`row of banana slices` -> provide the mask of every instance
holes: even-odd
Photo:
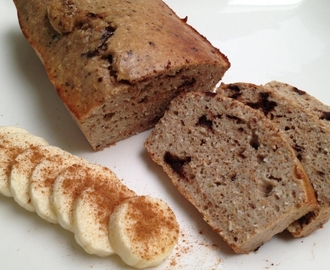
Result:
[[[125,263],[139,269],[158,265],[170,254],[178,239],[179,227],[174,214],[164,201],[147,196],[137,196],[135,192],[123,185],[113,172],[104,166],[90,163],[59,148],[48,144],[44,139],[31,134],[24,129],[12,126],[0,127],[0,193],[8,197],[13,197],[18,204],[29,211],[35,212],[42,218],[54,224],[58,223],[64,228],[73,232],[76,240],[88,253],[104,257],[114,254],[119,255]]]

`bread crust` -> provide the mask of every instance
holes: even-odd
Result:
[[[264,85],[264,86],[272,91],[276,91],[285,95],[296,102],[298,102],[305,109],[309,111],[319,118],[320,121],[330,129],[330,107],[308,93],[307,92],[289,84],[277,81],[272,81]]]
[[[137,1],[103,0],[90,1],[80,0],[14,0],[18,13],[19,23],[24,34],[43,62],[49,77],[57,92],[72,116],[85,135],[94,150],[99,150],[127,137],[152,127],[163,114],[171,99],[180,91],[192,91],[202,87],[207,91],[211,91],[221,78],[230,65],[227,57],[211,45],[209,41],[186,23],[186,19],[180,19],[162,0],[141,0]]]

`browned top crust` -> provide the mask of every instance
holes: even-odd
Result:
[[[82,119],[94,108],[104,103],[107,98],[121,91],[127,91],[127,85],[134,84],[147,78],[159,76],[164,73],[174,75],[180,71],[183,67],[192,66],[202,63],[229,68],[230,64],[225,56],[194,29],[186,23],[186,19],[181,19],[164,3],[160,0],[132,0],[128,1],[116,0],[14,0],[17,9],[21,29],[44,63],[48,74],[59,95],[67,107],[78,119]]]

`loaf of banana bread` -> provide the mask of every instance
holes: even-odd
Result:
[[[186,23],[187,19],[181,19],[162,0],[133,0],[129,1],[115,0],[14,0],[17,9],[20,26],[23,33],[43,62],[49,77],[61,99],[95,151],[100,150],[132,135],[151,128],[163,114],[169,103],[180,91],[194,91],[200,88],[210,92],[220,80],[230,65],[227,57],[223,54],[193,28]]]

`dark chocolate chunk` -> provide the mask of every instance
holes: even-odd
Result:
[[[326,112],[324,111],[321,116],[320,118],[321,120],[325,120],[330,121],[330,112]]]
[[[169,152],[166,152],[164,156],[164,160],[172,169],[174,171],[182,177],[186,176],[185,175],[183,168],[183,166],[191,161],[191,157],[188,157],[180,158],[177,156]]]
[[[107,27],[106,27],[101,37],[101,40],[102,44],[105,44],[110,37],[112,37],[115,31],[115,29],[113,27],[109,26]]]
[[[269,179],[274,180],[278,182],[282,181],[282,178],[275,177],[271,175],[270,174]]]
[[[197,124],[195,125],[199,126],[203,126],[207,128],[212,129],[213,124],[212,120],[207,119],[207,117],[208,116],[204,115],[200,117]]]
[[[242,90],[239,88],[240,87],[234,84],[228,84],[227,87],[228,85],[228,89],[229,89],[233,92],[238,93]]]
[[[304,225],[308,225],[316,216],[317,215],[313,212],[309,212],[309,213],[299,219],[298,222],[303,229]]]
[[[233,91],[233,94],[229,95],[230,98],[237,99],[242,95],[241,90],[242,89],[238,88],[240,87],[234,84],[228,84],[227,87],[232,93]]]
[[[258,136],[255,134],[253,134],[251,138],[249,144],[250,142],[251,147],[252,147],[257,150],[258,150],[258,149],[260,145]]]
[[[205,95],[209,97],[215,97],[217,94],[213,92],[205,92]]]
[[[296,144],[296,145],[292,147],[295,151],[296,153],[297,158],[301,161],[302,160],[302,156],[301,153],[306,149],[302,146],[300,146]]]
[[[302,90],[297,89],[299,88],[293,87],[292,90],[293,91],[300,95],[302,95],[306,94],[306,92]]]
[[[109,26],[105,28],[104,31],[101,36],[100,41],[101,39],[101,44],[96,48],[87,52],[81,54],[81,56],[86,56],[87,58],[91,58],[99,55],[101,50],[105,50],[107,49],[107,45],[106,43],[109,38],[114,34],[115,30],[113,27]]]
[[[269,97],[269,93],[265,92],[266,93],[260,93],[259,95],[259,99],[257,102],[253,103],[247,103],[247,105],[255,109],[259,109],[260,110],[266,115],[271,111],[277,106],[277,103],[273,101],[269,101],[268,99]]]

